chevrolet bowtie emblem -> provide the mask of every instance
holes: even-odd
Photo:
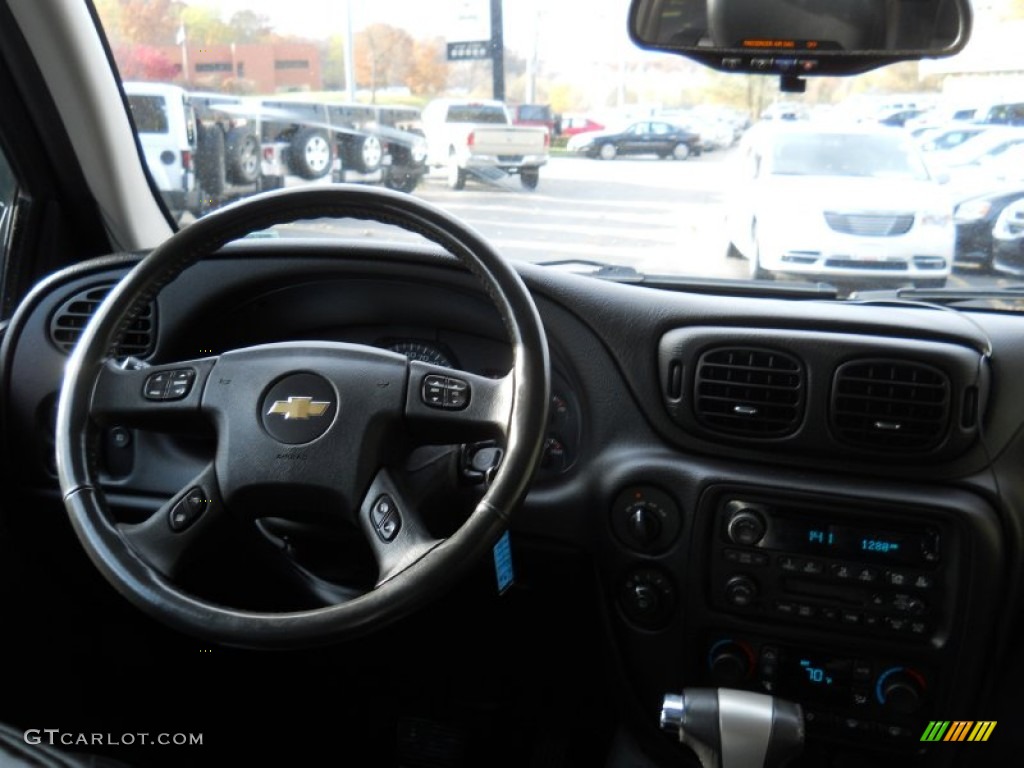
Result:
[[[322,416],[328,409],[331,403],[326,401],[315,401],[310,397],[303,396],[297,397],[291,396],[286,400],[279,400],[274,402],[268,411],[268,415],[275,414],[283,415],[286,420],[297,419],[305,420],[314,417]]]

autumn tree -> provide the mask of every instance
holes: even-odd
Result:
[[[382,23],[376,23],[356,34],[354,45],[355,71],[357,83],[369,89],[371,94],[371,103],[376,103],[376,92],[379,88],[406,83],[412,62],[413,39],[407,31]]]
[[[233,14],[228,23],[232,33],[232,42],[243,44],[261,43],[267,41],[273,33],[273,25],[268,17],[250,10],[242,10]]]
[[[167,82],[172,80],[179,74],[180,65],[167,57],[155,47],[136,43],[119,45],[114,47],[114,55],[122,80],[162,81]]]
[[[173,0],[118,0],[121,28],[126,41],[153,45],[174,44],[184,3]]]
[[[208,6],[198,5],[192,5],[187,7],[182,11],[181,20],[186,32],[188,44],[192,46],[204,46],[229,43],[234,41],[231,28],[223,22],[218,11]]]
[[[426,95],[431,96],[442,92],[447,84],[448,76],[448,66],[445,41],[440,37],[423,40],[416,40],[413,45],[412,56],[412,64],[406,82],[411,92],[416,95]]]

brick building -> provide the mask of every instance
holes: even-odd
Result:
[[[195,90],[224,90],[243,93],[271,93],[288,91],[319,90],[323,87],[319,48],[312,43],[279,43],[275,44],[222,44],[206,46],[187,46],[184,51],[180,46],[159,46],[157,50],[169,60],[177,64],[178,72],[175,82]],[[181,74],[187,63],[187,77]]]

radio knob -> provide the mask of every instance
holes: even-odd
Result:
[[[766,532],[766,526],[764,518],[761,514],[748,507],[744,507],[733,513],[729,519],[727,526],[727,535],[732,542],[739,545],[750,546],[756,545],[764,536]]]
[[[921,704],[924,695],[925,683],[922,677],[916,671],[903,668],[893,668],[883,673],[879,678],[876,688],[876,694],[879,701],[886,709],[901,714],[910,714],[916,711]]]
[[[729,579],[725,586],[725,595],[727,602],[736,607],[746,608],[752,605],[756,598],[758,593],[758,587],[756,582],[748,576],[742,575],[736,575]]]
[[[752,668],[751,651],[739,643],[732,641],[722,641],[712,648],[709,658],[709,666],[712,677],[716,684],[726,686],[739,684],[750,675]]]

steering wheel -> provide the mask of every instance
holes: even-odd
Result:
[[[496,542],[525,493],[542,451],[550,389],[547,342],[536,306],[519,276],[477,232],[438,208],[407,195],[369,187],[339,185],[264,193],[207,215],[169,238],[134,267],[100,304],[68,363],[58,408],[56,452],[63,499],[75,531],[92,562],[118,591],[143,611],[181,631],[226,644],[253,647],[284,647],[330,641],[369,632],[413,611],[450,584]],[[185,269],[229,242],[271,225],[322,217],[376,220],[415,232],[445,248],[479,279],[500,314],[513,350],[512,369],[499,380],[423,363],[386,350],[344,343],[294,341],[232,350],[217,356],[146,366],[115,360],[117,344],[140,310]],[[359,527],[376,561],[378,577],[374,587],[335,604],[300,611],[264,612],[235,609],[186,592],[174,581],[189,555],[222,518],[266,488],[300,487],[321,499],[322,514],[342,516]],[[208,419],[218,435],[215,457],[198,475],[142,523],[124,524],[113,519],[97,476],[98,435],[103,424],[153,429],[196,417]],[[418,443],[450,444],[489,437],[504,442],[504,457],[484,495],[462,525],[445,539],[431,537],[416,506],[385,463],[391,441],[412,434]]]

